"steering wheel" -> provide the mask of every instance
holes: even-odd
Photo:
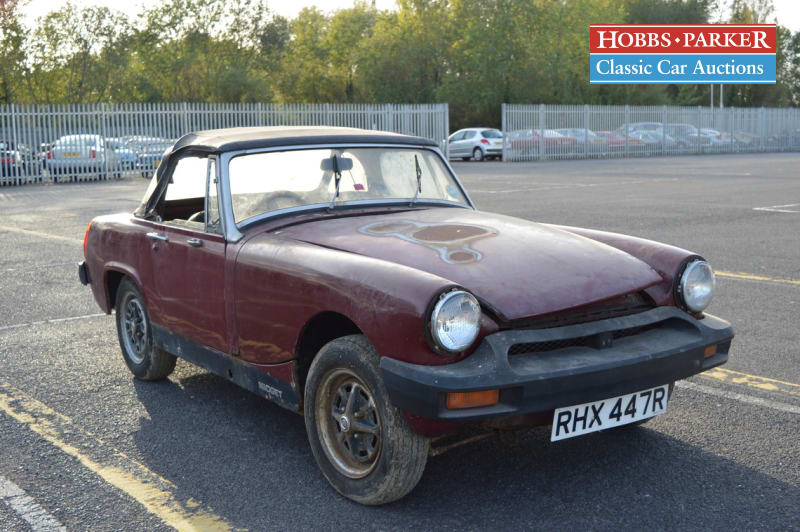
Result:
[[[190,216],[187,221],[192,222],[205,222],[205,211],[198,211]]]
[[[271,195],[265,200],[269,211],[293,207],[307,203],[302,196],[296,193],[289,191],[282,191]]]

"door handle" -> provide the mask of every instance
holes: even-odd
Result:
[[[203,243],[202,239],[196,238],[189,238],[188,240],[187,238],[187,242],[190,246],[197,247],[201,247]]]
[[[151,232],[146,234],[146,237],[151,239],[154,240],[158,240],[166,242],[169,240],[166,236],[159,235],[159,234],[155,232]]]

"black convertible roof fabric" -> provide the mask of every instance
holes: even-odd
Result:
[[[437,146],[435,142],[429,139],[396,133],[341,127],[280,126],[270,127],[233,128],[193,132],[180,138],[172,148],[172,152],[187,149],[217,153],[242,150],[274,147],[321,144],[361,144],[368,143]]]

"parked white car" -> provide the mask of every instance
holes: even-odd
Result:
[[[56,183],[60,177],[67,177],[74,181],[79,175],[94,174],[105,180],[107,173],[119,172],[121,165],[120,155],[115,152],[100,135],[84,134],[62,136],[54,142],[47,154],[46,167]]]
[[[496,129],[488,128],[469,128],[458,130],[449,137],[448,142],[449,158],[461,158],[466,161],[471,158],[478,162],[488,158],[499,158],[502,156],[503,138],[502,132]]]

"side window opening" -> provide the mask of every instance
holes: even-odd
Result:
[[[184,225],[188,222],[204,228],[204,220],[206,185],[208,170],[208,158],[204,156],[187,156],[178,160],[173,170],[163,197],[156,209],[161,219],[166,222],[172,222]]]

